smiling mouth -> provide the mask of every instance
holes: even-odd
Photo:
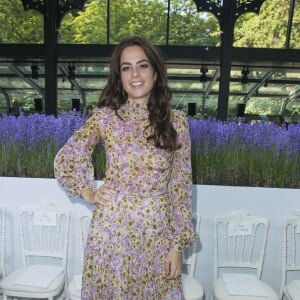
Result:
[[[142,82],[138,81],[140,82],[135,82],[131,83],[131,86],[137,87],[142,85],[144,83]]]

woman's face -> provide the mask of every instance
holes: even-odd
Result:
[[[139,103],[148,103],[149,98],[156,79],[156,74],[153,69],[144,51],[141,47],[137,46],[129,46],[123,50],[120,60],[120,68],[121,80],[124,90],[128,93],[128,98],[135,101]]]

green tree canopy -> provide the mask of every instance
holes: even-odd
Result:
[[[168,10],[167,1],[156,0],[116,1],[111,1],[109,21],[110,19],[109,27],[106,27],[107,17],[107,5],[106,1],[91,1],[87,3],[84,10],[74,14],[68,14],[63,21],[60,31],[60,41],[63,43],[77,43],[81,44],[92,43],[106,43],[109,30],[109,42],[113,44],[118,43],[123,37],[140,35],[149,38],[154,44],[163,45],[167,44],[167,29],[168,25],[167,16]],[[174,45],[215,45],[218,41],[218,37],[215,33],[218,29],[218,25],[215,19],[205,14],[199,14],[193,1],[175,0],[172,4],[170,11],[169,36],[169,44]]]
[[[234,46],[238,47],[269,48],[286,48],[286,42],[288,25],[289,9],[291,4],[291,0],[266,0],[262,6],[259,14],[255,14],[251,13],[243,15],[237,20],[235,28]],[[295,7],[295,10],[292,27],[291,36],[290,48],[300,48],[300,2],[298,1]]]
[[[21,0],[0,0],[0,43],[43,43],[43,16],[36,11],[24,11],[24,9]]]
[[[210,13],[198,13],[193,0],[172,0],[170,9],[169,22],[169,31],[167,35],[168,21],[168,0],[127,0],[122,1],[110,0],[110,14],[108,19],[107,0],[91,0],[86,3],[83,11],[74,11],[67,13],[60,24],[59,33],[59,42],[81,44],[98,43],[102,44],[111,43],[117,43],[123,38],[127,36],[141,35],[147,37],[156,44],[165,45],[169,36],[169,45],[191,45],[214,46],[220,45],[220,29],[217,19]],[[234,46],[243,47],[284,48],[286,44],[290,0],[265,0],[258,15],[251,13],[242,15],[235,24]],[[0,43],[43,43],[43,17],[38,11],[24,11],[21,0],[0,0]],[[291,48],[300,48],[300,2],[296,1],[290,45]],[[109,18],[109,26],[106,25]]]

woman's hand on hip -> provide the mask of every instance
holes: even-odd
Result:
[[[165,264],[166,272],[166,279],[170,280],[178,277],[181,275],[182,265],[182,253],[177,251],[171,250],[173,251],[169,251],[166,258],[166,266]]]
[[[96,191],[91,191],[90,189],[86,189],[82,191],[81,195],[83,199],[92,204],[104,204],[108,202],[113,198],[116,197],[117,193],[115,189],[115,186],[110,182],[105,182],[104,184],[99,187]]]

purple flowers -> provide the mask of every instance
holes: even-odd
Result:
[[[225,122],[210,120],[203,120],[189,119],[191,133],[192,145],[200,151],[207,147],[212,151],[219,149],[225,146],[229,150],[234,148],[235,149],[247,150],[249,152],[265,149],[269,149],[273,150],[279,154],[285,152],[288,156],[292,156],[296,159],[299,155],[300,149],[300,124],[291,124],[288,130],[283,127],[278,126],[273,123],[257,123],[251,124],[243,123],[239,124],[235,122]]]
[[[288,130],[272,123],[257,123],[251,124],[231,122],[225,122],[210,120],[203,120],[189,119],[192,143],[192,155],[193,177],[194,183],[231,185],[281,187],[300,188],[300,124],[293,124],[289,125]]]
[[[40,177],[53,177],[53,160],[55,155],[58,150],[68,139],[74,130],[78,129],[84,122],[85,116],[81,116],[74,112],[69,113],[62,113],[60,117],[48,116],[41,114],[31,114],[27,116],[21,114],[19,117],[3,115],[0,119],[0,176]]]
[[[60,147],[67,141],[71,134],[83,124],[85,117],[75,112],[66,113],[64,111],[58,119],[53,116],[48,116],[41,114],[20,115],[19,117],[3,115],[0,120],[0,138],[1,144],[7,146],[16,145],[25,146],[28,150],[33,149],[39,145],[39,143],[54,141],[57,146]]]
[[[210,184],[233,185],[264,186],[300,188],[300,124],[290,124],[288,130],[272,123],[256,123],[252,124],[216,121],[211,119],[205,120],[189,119],[192,144],[193,181],[197,184]],[[63,112],[58,118],[41,114],[20,115],[19,117],[3,115],[0,118],[0,176],[53,177],[53,160],[57,152],[66,142],[73,132],[84,123],[86,116],[75,112]],[[105,166],[105,156],[102,147],[97,147],[94,154],[95,174],[97,179],[103,178]]]

